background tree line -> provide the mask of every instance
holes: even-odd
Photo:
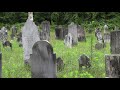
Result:
[[[85,23],[83,24],[87,23],[85,24],[90,24],[92,23],[93,25],[93,21],[98,22],[104,23],[105,25],[105,23],[114,24],[118,26],[119,26],[120,20],[120,13],[118,12],[34,12],[34,20],[36,23],[40,23],[45,20],[48,20],[52,23],[50,24],[61,25],[65,25],[71,23],[69,22],[74,22],[78,24]],[[28,12],[0,12],[0,23],[4,24],[8,24],[23,23],[25,22],[28,16]]]

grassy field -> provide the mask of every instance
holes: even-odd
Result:
[[[64,70],[57,72],[57,77],[60,78],[105,78],[105,64],[104,55],[106,54],[110,54],[110,48],[108,43],[107,46],[107,47],[103,49],[99,50],[95,50],[95,48],[94,47],[96,42],[97,42],[93,32],[93,35],[88,34],[87,32],[86,35],[87,42],[78,42],[78,45],[77,45],[72,48],[68,48],[64,45],[63,40],[56,40],[55,38],[55,34],[53,28],[51,31],[51,36],[50,43],[52,44],[54,52],[56,53],[57,57],[61,57],[63,60],[65,64]],[[5,78],[31,78],[31,75],[30,68],[24,65],[23,54],[23,49],[20,47],[19,46],[16,40],[16,39],[12,41],[11,41],[13,45],[13,50],[11,51],[9,47],[5,48],[4,49],[1,45],[2,55],[2,77]],[[80,71],[78,69],[78,59],[81,54],[85,54],[91,57],[91,36],[94,38],[93,39],[93,43],[92,48],[93,48],[91,64],[92,64],[92,67],[88,69],[84,69]]]

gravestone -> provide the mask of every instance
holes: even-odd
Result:
[[[17,34],[17,28],[14,24],[12,27],[12,34],[15,35]]]
[[[110,40],[110,33],[104,33],[104,42],[108,42],[109,44]]]
[[[33,12],[28,12],[28,19],[32,21],[33,21]]]
[[[99,43],[102,43],[103,42],[103,38],[101,32],[98,32],[97,35],[97,39]]]
[[[57,71],[59,71],[63,70],[64,66],[64,64],[63,60],[59,57],[56,59],[57,65]]]
[[[85,32],[83,28],[79,25],[77,25],[77,29],[78,37],[78,41],[86,41]]]
[[[106,77],[111,78],[120,78],[120,54],[113,54],[109,55],[105,55],[105,63],[106,73]]]
[[[0,40],[3,41],[7,39],[8,37],[8,35],[6,33],[7,29],[4,27],[2,27],[0,31]]]
[[[104,28],[104,33],[108,33],[108,27],[105,23]]]
[[[32,48],[35,42],[39,41],[40,40],[37,26],[35,24],[32,20],[28,19],[27,20],[23,28],[22,29],[22,41],[24,53],[24,57],[25,63],[30,63],[29,60],[30,62],[29,57],[30,59],[30,54],[32,54]]]
[[[110,40],[111,54],[120,54],[120,31],[112,31],[110,35],[112,35],[110,37],[111,39]]]
[[[84,65],[86,68],[92,67],[91,66],[90,59],[87,55],[83,54],[79,57],[78,61],[79,63],[79,70],[81,70]]]
[[[56,78],[56,54],[53,53],[53,48],[48,41],[42,40],[37,42],[33,45],[32,52],[32,53],[30,57],[31,63],[31,68],[32,78]]]
[[[95,49],[99,50],[103,48],[104,48],[104,44],[103,43],[99,43],[99,42],[95,44]]]
[[[73,38],[73,45],[77,45],[78,41],[78,36],[77,29],[77,25],[72,22],[69,26],[68,24],[68,33],[72,33],[71,34]]]
[[[2,53],[0,51],[0,78],[2,78]]]
[[[40,37],[42,37],[42,40],[46,40],[49,41],[50,39],[50,22],[48,21],[44,21],[40,24],[42,25],[42,29],[41,33],[40,31],[41,35]]]
[[[65,36],[64,43],[67,47],[72,48],[73,44],[73,38],[71,34],[72,33],[67,33],[69,34]]]
[[[64,26],[58,25],[55,29],[55,35],[57,39],[64,39],[66,37],[64,36],[68,34],[68,28],[67,30]]]
[[[111,55],[105,55],[105,61],[106,65],[105,63],[106,67],[106,77],[113,78],[120,78],[120,31],[113,31],[109,34],[111,35],[110,38],[110,47]]]

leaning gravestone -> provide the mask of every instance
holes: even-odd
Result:
[[[40,37],[43,37],[42,40],[46,40],[49,41],[50,39],[50,22],[48,21],[44,21],[41,23],[42,27],[41,35],[43,35]]]
[[[33,45],[32,52],[32,53],[30,57],[31,63],[31,68],[32,78],[56,78],[56,54],[53,53],[53,48],[48,41],[42,40],[37,42]]]
[[[2,78],[2,53],[0,51],[0,78]]]
[[[69,26],[68,24],[68,33],[72,33],[71,34],[73,38],[73,45],[76,45],[78,42],[78,36],[77,29],[77,25],[72,22]]]
[[[27,20],[22,30],[22,41],[24,52],[24,57],[25,63],[29,63],[30,59],[29,61],[30,55],[31,53],[32,55],[32,48],[35,42],[39,41],[40,40],[37,26],[35,24],[32,20],[28,19]]]
[[[83,28],[79,25],[77,25],[77,29],[78,37],[78,41],[86,41],[85,32]]]
[[[67,47],[71,48],[73,45],[73,38],[71,34],[72,33],[67,33],[69,34],[65,36],[64,43]]]

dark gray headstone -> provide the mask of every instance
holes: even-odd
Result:
[[[112,31],[111,34],[110,39],[111,37],[110,41],[111,53],[112,54],[120,54],[120,31]]]
[[[95,44],[95,49],[101,50],[100,49],[104,48],[104,44],[102,43],[97,42],[99,43]]]
[[[86,41],[85,32],[83,28],[79,25],[77,25],[77,29],[78,37],[78,41]]]
[[[71,34],[73,38],[73,45],[76,45],[78,42],[78,36],[77,29],[77,25],[72,22],[69,26],[68,24],[68,33],[72,33]]]
[[[24,53],[24,59],[27,64],[29,62],[30,54],[32,54],[32,48],[35,42],[40,41],[38,30],[37,26],[35,24],[32,20],[27,19],[27,20],[23,28],[22,29],[22,41]]]
[[[17,28],[14,24],[12,27],[12,34],[15,35],[17,34]]]
[[[78,61],[79,63],[79,69],[83,68],[81,67],[84,66],[87,68],[91,66],[90,59],[87,55],[83,54],[79,57]]]
[[[50,22],[48,21],[44,21],[41,23],[42,27],[41,35],[44,35],[39,37],[43,37],[42,40],[46,40],[49,41],[50,39]]]
[[[63,70],[64,66],[64,64],[63,60],[59,57],[56,59],[57,65],[57,71],[59,71]]]
[[[31,66],[32,78],[56,78],[56,54],[53,53],[53,48],[50,44],[50,43],[44,40],[42,41],[43,40],[36,42],[33,47],[32,50],[32,55],[30,57],[31,62]]]
[[[66,37],[64,36],[68,34],[68,29],[63,26],[59,25],[55,28],[55,35],[57,39],[64,39]]]
[[[2,78],[2,53],[0,51],[0,78]]]

